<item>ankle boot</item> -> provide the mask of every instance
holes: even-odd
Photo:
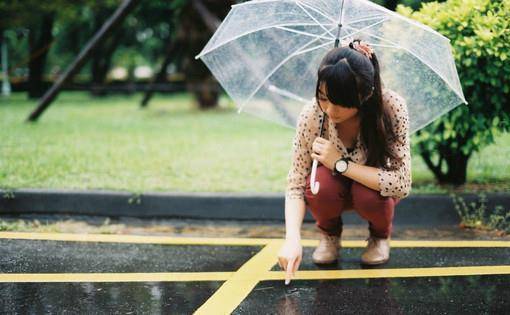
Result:
[[[331,235],[325,234],[327,233],[320,232],[320,239],[319,244],[313,253],[312,258],[313,262],[317,264],[328,264],[336,262],[338,260],[339,250],[341,246],[339,242],[340,238],[339,236]]]
[[[390,248],[390,238],[379,238],[370,236],[365,240],[368,241],[367,247],[361,256],[361,263],[369,265],[376,265],[385,263],[389,260]]]

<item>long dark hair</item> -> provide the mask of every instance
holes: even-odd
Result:
[[[357,108],[360,116],[361,131],[361,143],[367,150],[366,166],[386,167],[387,158],[392,158],[401,161],[400,157],[396,156],[389,148],[390,139],[396,138],[391,122],[391,115],[383,105],[382,90],[379,65],[375,52],[370,58],[348,46],[331,49],[323,58],[318,69],[318,77],[316,89],[316,99],[319,103],[319,89],[321,84],[325,83],[326,95],[330,102],[337,106],[348,108]]]

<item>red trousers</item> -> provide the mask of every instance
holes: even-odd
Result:
[[[395,206],[400,200],[399,198],[381,196],[379,191],[370,188],[345,176],[341,175],[333,176],[330,170],[323,165],[319,165],[317,169],[316,179],[320,184],[320,189],[317,195],[313,194],[310,189],[310,174],[306,180],[305,202],[307,210],[309,210],[316,221],[316,226],[321,230],[331,235],[341,235],[343,224],[341,216],[342,212],[352,210],[356,211],[360,216],[369,222],[369,231],[371,236],[382,238],[386,238],[390,237],[393,229],[392,223],[394,215],[394,210]]]

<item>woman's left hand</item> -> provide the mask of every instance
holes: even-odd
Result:
[[[317,137],[314,141],[312,145],[312,153],[311,155],[312,159],[316,159],[322,164],[331,170],[334,168],[334,163],[343,156],[341,152],[338,151],[331,141],[320,137]]]

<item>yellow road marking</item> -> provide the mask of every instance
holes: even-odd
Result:
[[[443,241],[423,240],[390,240],[390,246],[393,247],[439,247],[510,247],[510,241],[496,241],[484,240],[480,241],[472,240],[474,241],[458,240]],[[341,240],[340,242],[343,247],[367,247],[367,242],[363,240]],[[317,246],[319,241],[313,240],[302,240],[302,245],[309,247]]]
[[[310,271],[297,271],[293,280],[308,280],[331,279],[374,278],[420,277],[441,276],[459,276],[482,275],[495,275],[510,274],[510,266],[501,265],[503,266],[479,266],[457,267],[442,267],[420,268],[371,269],[353,270],[332,270]],[[285,276],[282,271],[269,271],[262,275],[263,280],[284,280]]]
[[[194,314],[229,314],[235,310],[238,306],[261,280],[260,276],[272,268],[276,261],[278,251],[284,240],[273,240],[258,253],[249,260],[234,273],[231,278],[226,281]]]
[[[5,232],[0,232],[0,239],[54,240],[59,241],[126,243],[184,245],[220,245],[245,246],[266,245],[236,272],[181,272],[159,273],[64,273],[18,274],[12,273],[0,274],[0,282],[103,282],[194,281],[225,281],[219,289],[197,310],[196,314],[223,313],[228,314],[235,310],[239,305],[260,281],[269,280],[284,280],[285,275],[283,271],[269,271],[277,262],[277,252],[284,239],[244,238],[223,238],[159,236],[95,234]],[[297,271],[292,280],[346,279],[351,278],[385,278],[408,277],[447,276],[456,276],[510,274],[510,266],[471,266],[469,267],[442,267],[420,268],[333,270],[305,271]],[[444,241],[412,240],[390,240],[391,247],[447,247],[451,248],[460,247],[510,247],[510,241],[489,241],[454,240]],[[342,247],[365,247],[367,242],[363,240],[341,240]],[[302,245],[311,247],[318,245],[318,240],[302,240]]]
[[[240,276],[235,280],[233,276],[235,272],[180,272],[158,273],[14,273],[0,274],[0,282],[115,282],[180,282],[203,281],[221,281],[232,280],[247,281],[284,280],[285,276],[284,271],[267,271]],[[440,267],[416,268],[368,269],[336,270],[323,270],[297,271],[292,280],[348,279],[359,278],[389,278],[412,277],[445,276],[495,275],[510,274],[510,266],[501,265],[497,266]]]
[[[231,277],[234,272],[169,272],[167,273],[22,273],[12,273],[0,274],[0,282],[88,282],[152,282],[167,281],[171,282],[192,281],[223,281]]]
[[[217,245],[248,246],[265,245],[283,239],[273,238],[227,238],[193,237],[159,236],[132,235],[106,234],[84,234],[62,233],[41,233],[19,232],[0,232],[0,239],[19,239],[44,240],[91,242],[137,243],[144,244],[163,244],[186,245]],[[390,240],[391,247],[510,247],[510,241],[476,240],[447,240],[443,241],[421,240]],[[367,242],[363,240],[341,240],[342,247],[365,247]],[[306,247],[312,247],[318,245],[318,240],[303,239],[301,243]]]

